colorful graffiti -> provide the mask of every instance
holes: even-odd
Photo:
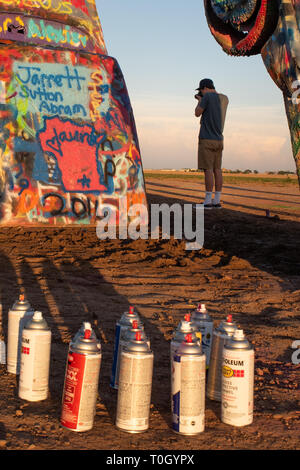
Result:
[[[206,15],[210,31],[227,54],[241,56],[248,56],[260,53],[269,74],[278,87],[282,90],[291,137],[292,148],[300,187],[300,102],[294,90],[300,87],[300,0],[249,0],[245,2],[240,0],[204,0]]]
[[[118,224],[118,202],[126,196],[128,207],[132,204],[146,204],[146,199],[142,164],[133,114],[124,79],[117,61],[106,53],[101,27],[93,0],[60,1],[0,0],[2,11],[0,18],[0,151],[0,224],[51,224],[95,224],[103,207],[114,208]]]
[[[10,40],[38,45],[65,47],[69,49],[79,50],[83,49],[92,52],[95,48],[94,42],[91,37],[90,37],[79,29],[68,25],[63,25],[57,22],[34,18],[27,17],[19,14],[0,14],[0,40]]]
[[[17,13],[33,19],[38,24],[40,19],[47,20],[56,21],[60,26],[64,25],[68,25],[72,28],[78,28],[85,34],[87,34],[94,43],[94,52],[103,53],[107,53],[103,37],[103,33],[94,0],[0,0],[0,9],[1,13],[7,13],[7,16]],[[32,44],[37,44],[33,41],[28,41]]]

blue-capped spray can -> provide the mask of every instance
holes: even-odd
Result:
[[[197,329],[196,335],[200,337],[202,349],[206,357],[206,368],[208,368],[210,359],[212,338],[213,332],[213,321],[207,310],[207,309],[204,303],[198,305],[198,308],[192,312],[191,318],[192,322],[196,325]]]
[[[205,379],[206,373],[205,360],[205,354],[202,352],[198,342],[193,339],[192,334],[187,334],[181,345],[176,351],[173,357],[173,363],[171,379],[172,403],[172,428],[174,432],[187,435],[193,435],[198,434],[204,431],[205,423]]]
[[[130,306],[128,312],[124,312],[120,319],[116,324],[115,333],[115,341],[113,359],[112,370],[111,375],[110,386],[115,389],[118,389],[118,382],[120,362],[120,339],[122,338],[125,331],[132,326],[133,321],[137,321],[141,324],[139,316],[134,310],[134,306]]]

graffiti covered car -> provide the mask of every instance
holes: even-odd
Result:
[[[107,55],[101,27],[94,0],[0,0],[0,196],[0,223],[7,225],[36,225],[95,224],[100,207],[108,206],[114,210],[118,222],[118,206],[120,198],[126,197],[128,207],[133,203],[146,204],[143,171],[136,129],[132,110],[124,78],[116,60]]]

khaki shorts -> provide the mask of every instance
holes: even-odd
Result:
[[[198,169],[221,169],[222,159],[223,145],[223,141],[215,140],[203,139],[199,139],[198,146]]]

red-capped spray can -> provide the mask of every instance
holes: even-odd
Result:
[[[24,294],[20,294],[19,299],[13,304],[8,313],[8,331],[7,354],[7,370],[9,373],[18,374],[20,373],[21,345],[22,345],[22,332],[25,325],[28,319],[32,318],[34,312],[29,303],[25,298]]]
[[[206,357],[206,368],[210,367],[209,366],[211,350],[212,337],[213,333],[213,321],[207,310],[207,309],[204,303],[198,305],[198,308],[192,312],[191,321],[196,325],[197,329],[196,335],[200,337],[202,349]]]
[[[96,338],[92,336],[92,331],[86,329],[83,335],[78,336],[74,342],[71,342],[68,353],[63,393],[62,404],[61,425],[70,430],[79,432],[88,431],[93,427],[98,388],[100,370],[102,355],[100,342]]]
[[[132,326],[132,322],[135,320],[141,324],[141,322],[138,314],[134,311],[134,307],[130,306],[128,312],[124,312],[120,319],[116,324],[115,335],[115,339],[113,359],[112,370],[111,375],[110,386],[115,389],[118,389],[119,374],[120,360],[120,350],[119,345],[125,331]]]
[[[184,341],[187,334],[192,334],[193,338],[193,341],[198,342],[201,346],[201,336],[199,339],[199,333],[197,336],[197,328],[195,324],[191,320],[191,313],[185,315],[183,320],[180,321],[175,331],[174,331],[172,339],[170,345],[170,353],[171,365],[172,363],[174,354],[177,348],[180,347],[182,342]]]
[[[192,334],[187,334],[184,340],[176,351],[173,357],[173,363],[171,379],[172,403],[172,428],[174,432],[187,435],[192,435],[200,433],[204,431],[205,423],[205,385],[206,369],[205,364],[206,358],[200,347],[198,341],[194,340]]]
[[[51,332],[41,312],[35,311],[32,318],[28,320],[23,329],[22,334],[21,363],[20,368],[19,393],[20,398],[32,402],[44,400],[48,397],[50,360],[51,348]]]
[[[237,328],[237,325],[232,320],[232,315],[228,315],[225,321],[221,321],[219,325],[213,332],[212,346],[211,351],[210,362],[208,371],[207,384],[207,396],[212,400],[221,401],[222,383],[223,348],[225,343],[233,334]]]
[[[223,350],[222,388],[221,405],[221,420],[225,423],[234,426],[243,426],[251,424],[253,420],[254,384],[254,350],[252,346],[245,336],[243,330],[237,329],[232,337],[225,344]]]
[[[118,394],[117,404],[116,423],[117,428],[130,433],[138,433],[146,431],[149,427],[149,423],[152,383],[153,367],[154,356],[146,341],[142,339],[142,332],[136,332],[135,339],[131,340],[123,349],[121,355]]]

